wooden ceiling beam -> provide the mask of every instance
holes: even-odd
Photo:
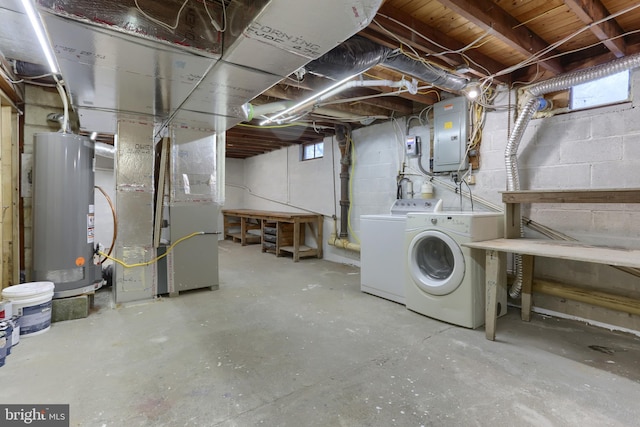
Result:
[[[623,37],[621,37],[623,33],[622,29],[615,20],[608,20],[598,25],[593,25],[588,29],[617,57],[623,57],[626,53],[626,45]],[[609,12],[600,0],[564,0],[564,4],[584,23],[588,25],[601,20],[609,16]]]
[[[421,21],[416,20],[413,16],[390,6],[387,4],[381,7],[376,18],[386,29],[390,30],[402,39],[404,43],[414,48],[427,54],[442,53],[442,48],[424,39],[427,38],[440,45],[445,47],[449,50],[454,51],[464,48],[465,44],[446,36],[442,32],[435,29]],[[481,53],[476,50],[468,50],[465,55],[485,68],[491,73],[495,73],[508,67]],[[453,61],[452,56],[444,55],[428,59],[440,59],[447,62],[451,67],[465,62],[461,60]],[[367,29],[365,36],[371,31],[378,32],[388,37],[387,33],[373,22]],[[394,21],[399,21],[408,26],[426,38],[422,38],[418,36],[404,26]],[[397,41],[394,45],[384,44],[388,47],[398,48]],[[480,70],[474,70],[479,74],[486,75]],[[384,38],[377,41],[384,43]]]
[[[547,43],[491,0],[437,0],[441,4],[455,12],[493,36],[499,39],[514,49],[527,56],[535,54],[549,47]],[[564,70],[559,59],[555,58],[542,62],[540,66],[560,75]],[[552,55],[557,52],[553,51],[548,54]]]
[[[273,141],[276,143],[286,143],[302,139],[316,139],[323,136],[327,133],[333,134],[333,131],[316,133],[312,126],[305,127],[301,126],[292,126],[281,128],[257,127],[237,126],[227,131],[227,135],[238,136],[245,138],[258,138],[261,140],[268,140]]]

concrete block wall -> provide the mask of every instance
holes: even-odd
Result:
[[[640,177],[636,172],[640,167],[640,129],[637,100],[640,90],[640,73],[634,72],[632,82],[632,102],[557,115],[549,118],[533,119],[527,129],[519,149],[520,180],[522,189],[640,188]],[[589,244],[602,244],[640,249],[640,233],[636,224],[640,224],[640,210],[637,205],[601,204],[534,204],[524,206],[523,213],[535,221]],[[605,290],[624,295],[640,297],[640,279],[610,267],[583,263],[537,258],[535,272],[536,276],[552,280]],[[477,174],[476,194],[499,201],[499,191],[506,189],[506,176],[504,164],[504,150],[507,142],[509,125],[508,112],[489,112],[483,134],[481,154],[481,167]],[[640,330],[640,320],[637,316],[538,294],[534,296],[534,305],[538,308],[633,330]],[[496,101],[496,105],[505,105],[508,97],[505,93]],[[538,237],[534,231],[526,230],[527,235]]]

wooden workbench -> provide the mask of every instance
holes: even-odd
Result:
[[[462,244],[471,248],[482,249],[486,251],[485,265],[486,269],[485,278],[486,294],[485,327],[487,339],[494,340],[496,328],[498,292],[506,293],[506,285],[500,273],[506,269],[506,253],[522,254],[522,270],[523,274],[521,316],[523,320],[529,321],[531,316],[534,257],[544,257],[602,264],[636,269],[640,268],[640,250],[591,245],[575,241],[542,240],[520,237],[521,204],[526,203],[640,203],[640,189],[588,189],[584,190],[519,191],[503,192],[502,197],[505,204],[505,238]]]
[[[275,244],[273,250],[278,257],[289,252],[296,263],[302,257],[313,257],[322,258],[323,228],[323,215],[244,209],[222,209],[224,220],[224,237],[240,241],[243,246],[255,240],[257,235],[248,232],[253,229],[261,229],[260,240],[263,245],[263,253],[270,242],[265,242],[265,227],[275,227],[277,231]],[[305,231],[308,227],[312,233],[312,237],[315,241],[316,247],[305,246]]]

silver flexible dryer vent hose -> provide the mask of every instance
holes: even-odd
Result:
[[[505,149],[505,162],[507,178],[507,191],[520,191],[519,169],[517,159],[517,152],[524,133],[531,119],[540,106],[540,97],[545,94],[556,91],[565,90],[579,84],[592,81],[624,71],[640,67],[640,53],[617,59],[608,63],[569,73],[525,87],[523,91],[525,98],[524,106],[517,119]],[[517,254],[515,258],[516,278],[508,294],[513,298],[519,298],[522,286],[522,268],[521,255]],[[524,235],[524,227],[520,222],[520,234]]]

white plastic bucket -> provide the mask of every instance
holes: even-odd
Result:
[[[10,301],[4,300],[0,300],[0,320],[6,319],[10,319],[11,318],[13,314],[12,307],[12,302]]]
[[[25,337],[37,335],[45,332],[50,329],[51,321],[52,303],[52,299],[55,287],[53,282],[32,282],[23,284],[11,286],[2,290],[2,297],[12,302],[14,314],[21,316],[19,322],[21,336]]]

